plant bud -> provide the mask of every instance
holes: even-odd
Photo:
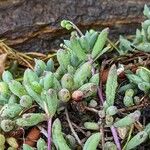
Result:
[[[96,100],[92,99],[91,101],[90,99],[89,107],[91,107],[95,108],[98,104]]]
[[[67,23],[65,27],[66,27],[67,30],[70,30],[72,27],[73,26],[69,23]]]
[[[134,90],[132,89],[127,89],[125,93],[125,97],[126,96],[132,97],[134,94]]]
[[[116,145],[112,142],[108,142],[110,141],[106,142],[104,146],[104,150],[117,150],[117,149]]]
[[[134,91],[131,89],[127,89],[125,93],[125,95],[123,99],[123,102],[126,107],[129,107],[134,105],[133,100]]]
[[[39,81],[39,83],[43,88],[44,84],[44,80],[43,76],[42,76]]]
[[[63,20],[61,21],[61,25],[64,29],[66,27],[67,21],[68,20]]]
[[[4,135],[0,133],[0,147],[5,144],[5,136]]]
[[[105,121],[108,126],[112,125],[114,120],[112,116],[108,115],[106,115],[106,117]]]
[[[2,75],[2,80],[7,83],[9,83],[12,79],[13,81],[13,77],[12,74],[8,71],[4,71]]]
[[[70,145],[71,147],[75,148],[76,142],[76,138],[75,140],[74,136],[70,135],[68,135],[67,134],[66,139]]]
[[[111,106],[107,108],[106,113],[106,114],[111,116],[115,115],[118,111],[117,107],[115,106]]]
[[[42,91],[42,87],[37,81],[33,81],[31,84],[32,89],[37,93],[40,94]]]
[[[104,110],[100,110],[99,109],[98,114],[100,118],[104,118],[105,116],[106,115]]]
[[[72,98],[74,101],[78,101],[82,100],[84,96],[82,91],[78,90],[74,91],[72,94]]]
[[[46,70],[46,66],[45,62],[41,60],[35,59],[35,65],[34,70],[38,76],[41,76],[44,71]]]
[[[92,96],[94,94],[96,94],[97,90],[97,85],[93,83],[87,83],[83,85],[78,89],[83,92],[84,98],[86,98]]]
[[[57,79],[60,80],[64,73],[64,70],[62,66],[59,66],[55,72],[54,74]]]
[[[73,89],[74,87],[74,80],[72,75],[68,73],[66,74],[62,77],[61,82],[62,87],[68,89],[69,91]]]
[[[63,89],[59,91],[58,96],[60,100],[64,102],[68,102],[69,101],[71,97],[70,93],[67,89]]]
[[[77,68],[80,62],[77,56],[73,53],[71,53],[71,65],[76,68],[76,66]],[[69,71],[68,70],[68,72],[69,72]]]
[[[128,96],[125,96],[123,100],[124,105],[127,107],[133,106],[134,105],[133,100],[133,98]]]
[[[54,72],[55,68],[54,67],[54,63],[53,59],[50,58],[47,62],[46,70],[49,71]]]
[[[25,95],[21,97],[20,101],[20,105],[23,107],[28,108],[32,106],[33,101],[29,95]]]
[[[8,132],[14,129],[15,125],[15,122],[11,120],[5,119],[7,120],[2,120],[0,124],[0,126],[4,132]]]
[[[18,143],[16,139],[12,137],[10,137],[6,139],[7,143],[12,147],[17,149],[19,147]]]
[[[37,149],[40,150],[46,150],[47,149],[47,145],[45,141],[43,140],[45,139],[40,138],[37,142]]]
[[[99,130],[99,126],[98,123],[92,122],[85,122],[84,125],[85,128],[91,130]]]
[[[140,97],[136,96],[134,98],[134,102],[136,105],[140,104],[141,100]]]
[[[9,94],[9,88],[6,82],[0,82],[0,94],[6,95]]]

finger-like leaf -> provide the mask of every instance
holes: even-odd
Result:
[[[110,68],[109,72],[106,85],[106,101],[109,106],[113,105],[114,103],[116,92],[117,84],[118,86],[117,79],[117,70],[115,65],[114,65]]]

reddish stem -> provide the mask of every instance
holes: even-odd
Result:
[[[48,121],[48,150],[51,150],[51,130],[52,122],[52,118],[49,118]]]
[[[116,129],[113,125],[109,128],[111,128],[111,131],[116,145],[118,150],[121,150],[121,146],[117,133]]]
[[[102,89],[102,82],[100,80],[100,84],[98,88],[98,95],[101,102],[103,105],[104,101]]]

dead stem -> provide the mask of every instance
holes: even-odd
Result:
[[[82,143],[74,129],[72,125],[69,117],[67,108],[65,108],[65,112],[67,121],[71,130],[71,131],[73,134],[79,145],[82,146]]]
[[[122,150],[125,150],[128,143],[131,138],[131,135],[133,131],[134,127],[134,125],[132,125],[130,129],[128,137],[126,142],[125,145]]]
[[[74,123],[72,121],[72,125],[83,134],[86,136],[87,135],[85,131],[84,131],[78,126]]]
[[[93,108],[92,108],[85,106],[84,105],[85,110],[93,112],[98,114],[99,111]]]
[[[100,133],[102,133],[102,140],[101,138],[102,146],[102,150],[104,150],[105,140],[104,130],[104,126],[102,124],[100,127]]]
[[[121,112],[126,112],[138,109],[142,109],[142,108],[150,105],[150,103],[145,103],[143,104],[142,102],[142,104],[134,106],[129,107],[127,108],[123,108],[119,109],[119,112],[123,113]]]

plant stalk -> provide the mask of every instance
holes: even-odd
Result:
[[[121,146],[117,133],[116,129],[113,125],[109,128],[111,128],[112,136],[113,134],[114,141],[117,147],[117,150],[121,150]]]
[[[102,89],[102,82],[100,80],[100,84],[98,88],[98,95],[101,103],[103,104],[104,102],[103,94]]]
[[[48,120],[48,150],[51,150],[51,131],[52,123],[52,119],[51,116]]]

